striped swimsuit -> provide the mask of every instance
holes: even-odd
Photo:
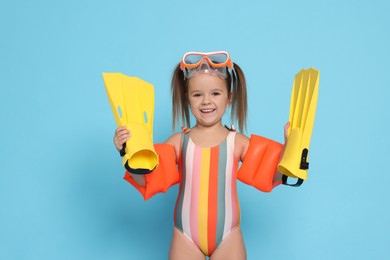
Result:
[[[237,162],[234,155],[234,142],[236,132],[231,131],[223,142],[217,146],[206,148],[200,147],[194,144],[188,133],[183,135],[181,165],[181,181],[175,209],[175,226],[194,243],[205,255],[210,256],[223,240],[234,228],[239,226],[240,220],[240,212],[236,186],[236,182]]]

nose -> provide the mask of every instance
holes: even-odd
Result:
[[[209,96],[210,95],[206,94],[204,95],[203,96],[202,103],[203,105],[208,104],[210,104],[210,101]]]

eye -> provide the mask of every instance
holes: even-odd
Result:
[[[197,93],[193,94],[193,97],[200,97],[202,95],[200,93]]]
[[[221,95],[221,93],[219,92],[213,92],[212,95],[215,96]]]

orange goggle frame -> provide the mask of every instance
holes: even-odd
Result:
[[[218,68],[224,67],[233,68],[233,62],[231,61],[229,53],[225,51],[217,51],[213,52],[188,52],[184,54],[180,65],[181,69],[183,70],[186,68],[191,69],[199,67],[204,61],[208,61],[207,62],[211,67]]]

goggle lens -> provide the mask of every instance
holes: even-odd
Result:
[[[207,56],[199,54],[190,54],[185,56],[184,61],[187,64],[196,64],[198,63],[207,57],[213,64],[220,64],[227,63],[229,58],[227,54],[223,53],[215,53],[217,54],[207,55]]]

